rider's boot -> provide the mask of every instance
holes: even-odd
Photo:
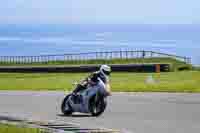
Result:
[[[72,93],[74,102],[77,103],[78,101],[78,94],[76,94],[80,91],[85,89],[85,87],[80,84],[79,83]]]

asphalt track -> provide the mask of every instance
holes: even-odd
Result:
[[[200,94],[184,94],[178,93],[174,94],[170,93],[138,93],[124,94],[116,93],[108,99],[108,106],[104,114],[98,118],[87,116],[89,115],[78,114],[68,117],[61,115],[60,108],[60,104],[64,96],[64,92],[22,92],[24,91],[16,92],[0,91],[0,116],[8,116],[40,121],[57,121],[69,123],[73,123],[80,124],[81,127],[98,127],[118,129],[123,132],[142,133],[196,133],[200,132]]]

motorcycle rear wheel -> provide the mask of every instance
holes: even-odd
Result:
[[[92,97],[89,102],[89,108],[92,115],[92,116],[96,116],[97,117],[101,115],[105,110],[107,105],[107,102],[105,98],[103,97],[99,97],[97,101],[95,101],[96,95]]]

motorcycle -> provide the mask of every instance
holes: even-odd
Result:
[[[90,85],[84,90],[77,93],[76,99],[72,93],[68,94],[63,100],[61,106],[61,110],[64,115],[70,115],[75,112],[84,113],[89,113],[93,116],[99,116],[105,111],[107,104],[107,96],[108,96],[105,88],[105,84],[103,82],[99,77],[96,85]]]

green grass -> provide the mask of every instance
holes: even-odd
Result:
[[[167,58],[163,57],[161,58],[138,58],[132,59],[115,59],[107,60],[103,59],[91,60],[87,60],[67,61],[52,61],[44,63],[29,63],[25,64],[9,63],[5,63],[1,62],[0,65],[1,66],[45,66],[62,65],[76,65],[93,64],[126,64],[147,63],[167,63],[171,64],[171,69],[172,71],[177,70],[181,68],[191,69],[192,66],[183,62],[172,58]]]
[[[195,69],[193,70],[200,71],[200,66],[196,66],[192,68]]]
[[[0,133],[46,133],[40,129],[32,128],[26,128],[13,125],[4,124],[0,124]]]
[[[112,73],[111,80],[111,86],[113,91],[123,91],[146,92],[200,92],[200,71],[180,71],[182,72],[157,73],[130,73],[132,72],[126,73]],[[42,73],[44,74],[38,73],[33,74],[29,73],[0,73],[0,90],[65,90],[71,90],[74,86],[71,84],[76,81],[79,81],[88,75],[88,73]],[[155,83],[146,83],[146,78],[151,75],[155,81]]]

